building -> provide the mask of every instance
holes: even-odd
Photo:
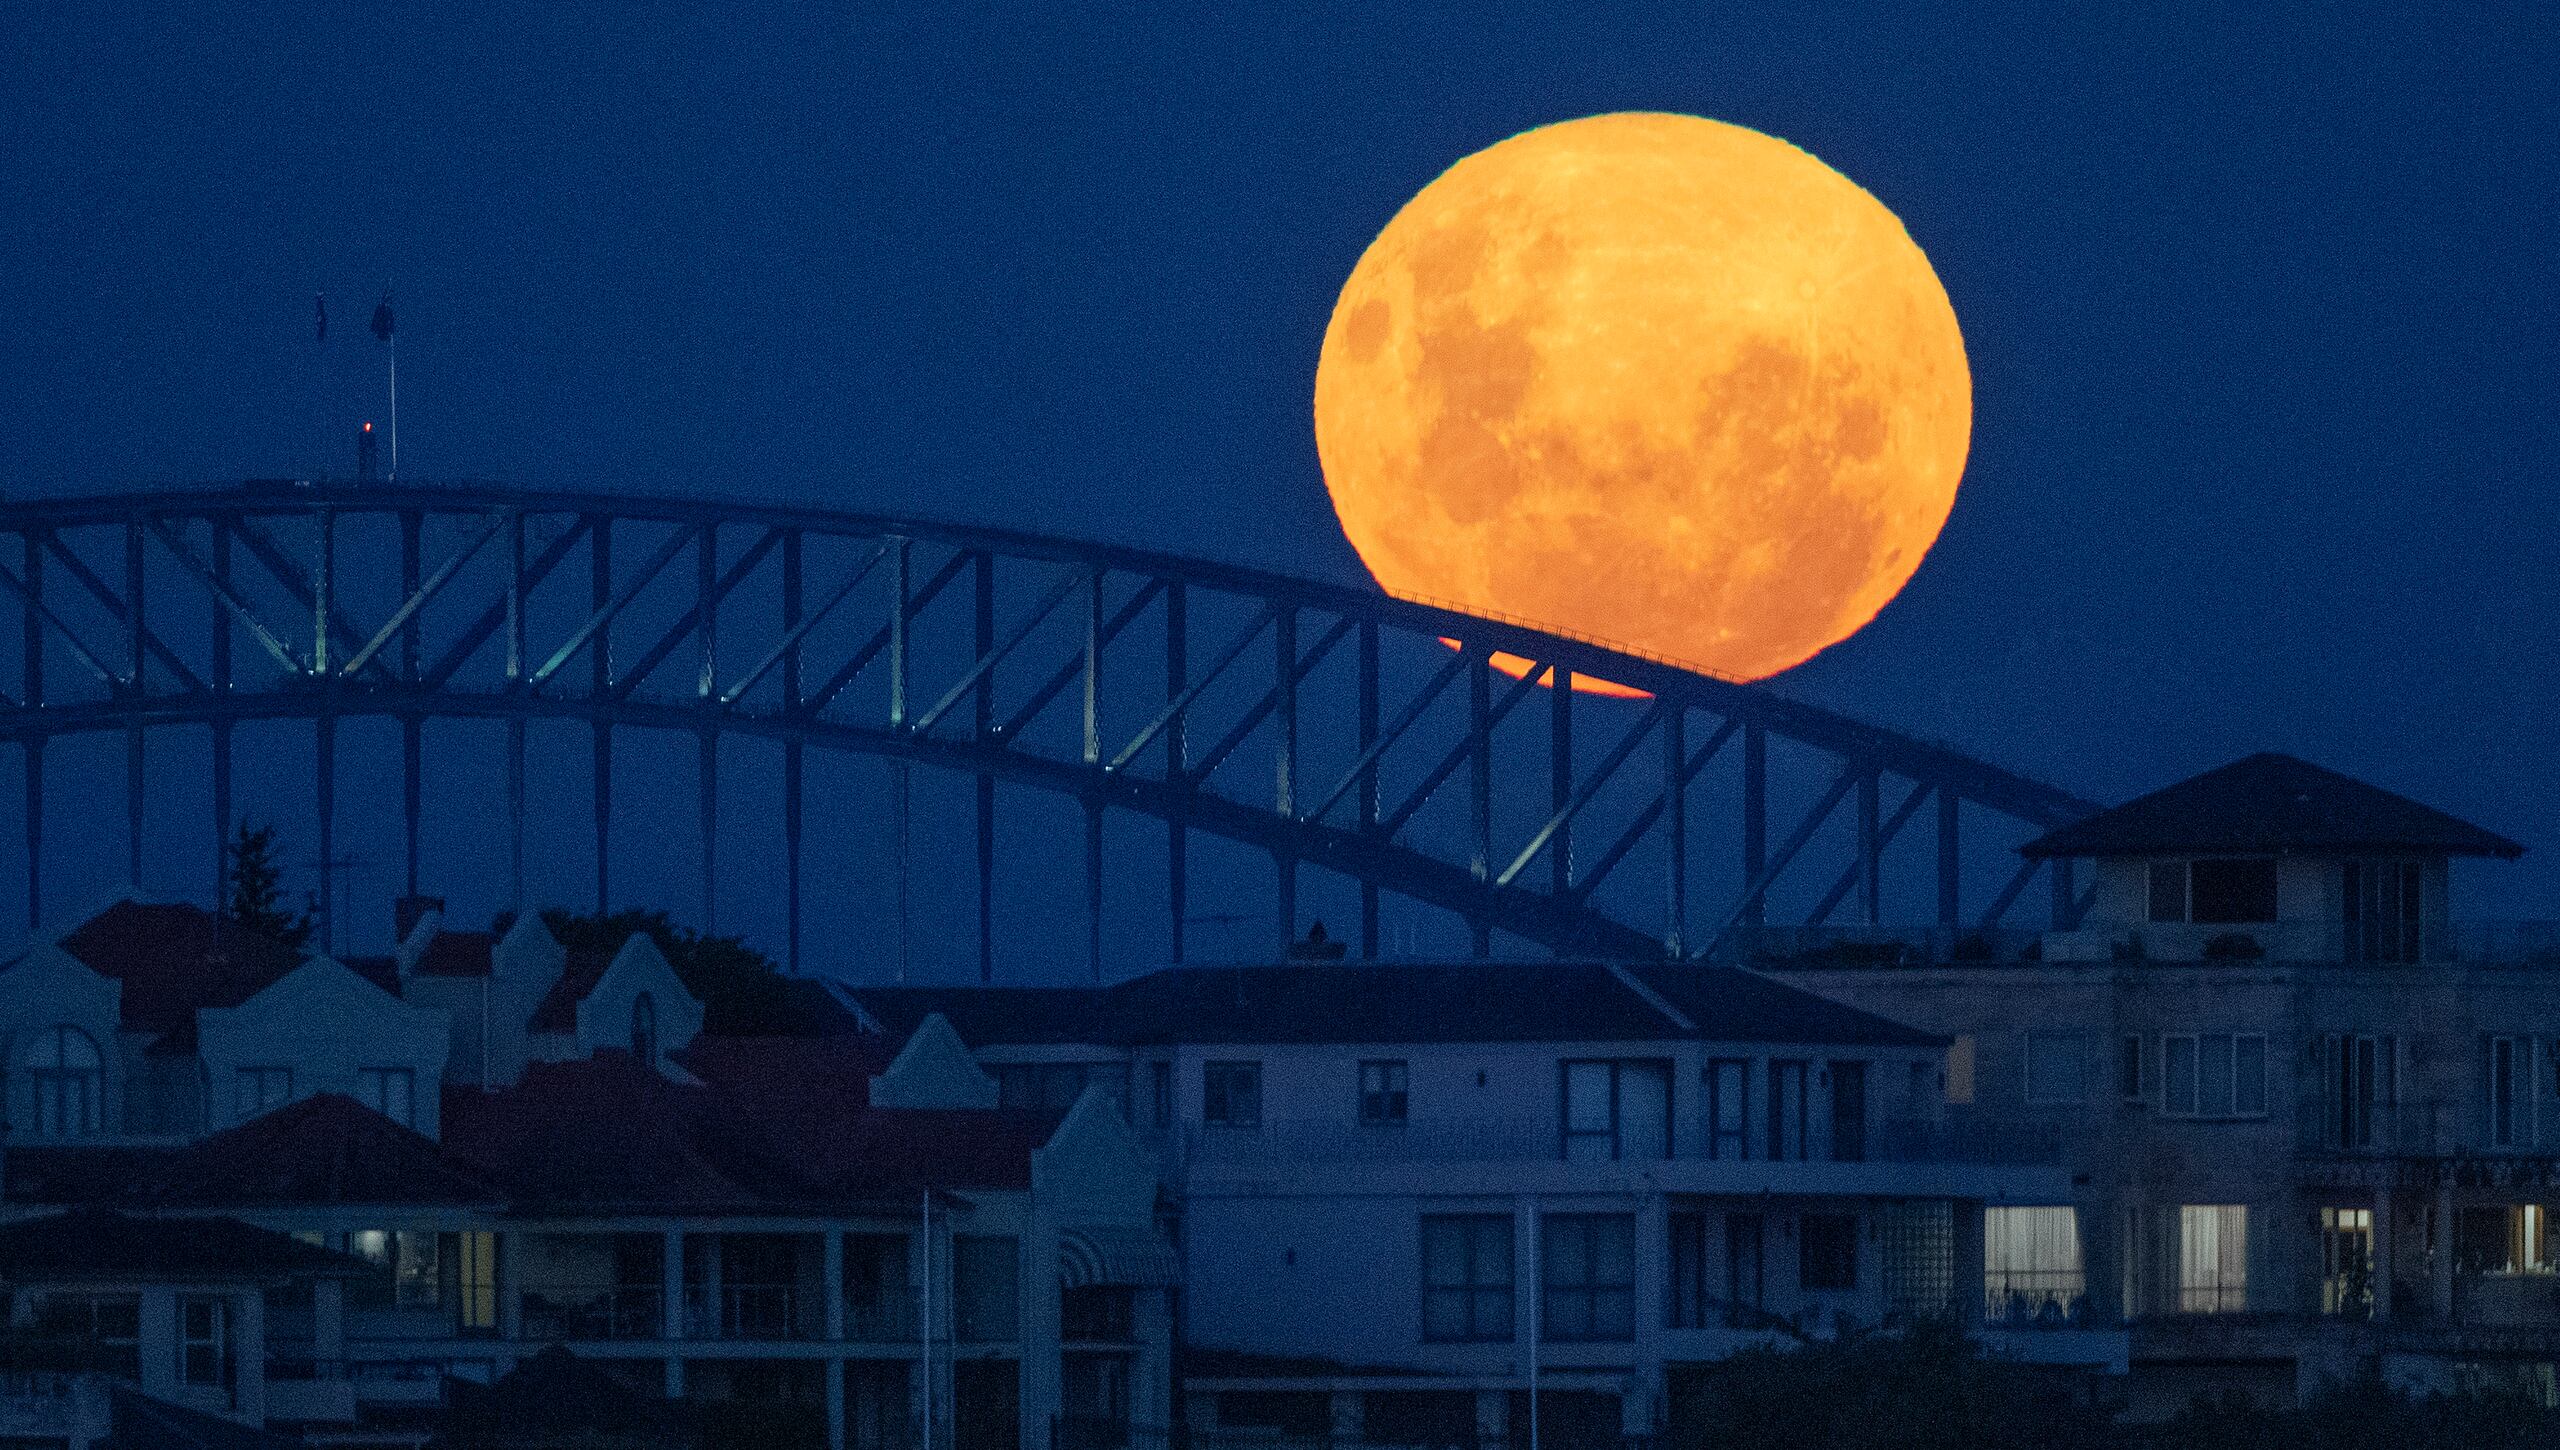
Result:
[[[1774,933],[1755,943],[1756,964],[1801,987],[1952,1037],[1949,1120],[2038,1118],[2060,1131],[2075,1191],[2046,1205],[1993,1210],[1987,1268],[1992,1316],[2129,1326],[2136,1412],[2166,1413],[2205,1389],[2285,1395],[2367,1367],[2424,1388],[2498,1380],[2552,1398],[2560,1348],[2560,1011],[2560,928],[2457,922],[2448,907],[2453,864],[2518,856],[2516,843],[2381,789],[2282,755],[2257,755],[2103,812],[2025,846],[2027,855],[2090,864],[2088,908],[2074,929],[2040,934]]]
[[[1301,1434],[1415,1446],[1523,1443],[1533,1393],[1543,1442],[1586,1445],[1684,1427],[1696,1368],[1741,1346],[1948,1314],[1980,1320],[1984,1206],[2067,1201],[2072,1191],[2053,1133],[1944,1117],[1945,1039],[1731,968],[1563,962],[1176,968],[1097,989],[854,989],[848,996],[890,1042],[950,1025],[1000,1084],[1001,1100],[1027,1109],[1110,1094],[1155,1143],[1182,1234],[1183,1419],[1188,1429]],[[2087,1328],[2001,1336],[2007,1348],[2064,1364],[2122,1368],[2122,1333]]]
[[[945,1026],[926,1024],[890,1053],[875,1038],[710,1035],[701,1003],[645,934],[606,956],[570,953],[531,915],[494,934],[446,932],[435,909],[420,911],[394,957],[346,963],[292,953],[186,907],[122,901],[0,968],[9,1127],[0,1280],[21,1317],[85,1309],[88,1339],[114,1348],[113,1394],[239,1426],[358,1443],[417,1445],[463,1384],[501,1384],[551,1348],[652,1398],[682,1403],[708,1441],[874,1447],[1043,1444],[1061,1419],[1105,1432],[1170,1414],[1173,1253],[1157,1227],[1158,1181],[1145,1147],[1108,1098],[1014,1110]],[[65,1281],[65,1243],[92,1240],[151,1269]],[[57,1411],[97,1399],[64,1378]]]

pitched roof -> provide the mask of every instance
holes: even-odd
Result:
[[[483,1386],[459,1378],[446,1381],[451,1402],[439,1420],[438,1444],[642,1444],[673,1447],[696,1443],[680,1404],[639,1392],[598,1365],[555,1344],[522,1361],[492,1384]]]
[[[0,1226],[0,1279],[16,1283],[111,1280],[279,1280],[308,1275],[357,1274],[366,1269],[358,1260],[228,1218],[139,1218],[104,1208],[86,1207]]]
[[[638,1207],[699,1211],[751,1211],[771,1195],[754,1166],[737,1164],[736,1140],[709,1121],[716,1109],[706,1088],[674,1082],[642,1066],[625,1051],[603,1051],[583,1060],[531,1064],[516,1085],[485,1092],[448,1086],[442,1101],[443,1147],[473,1170],[506,1188],[517,1206],[539,1210]]]
[[[92,970],[122,983],[122,1018],[128,1028],[148,1032],[191,1031],[199,1008],[237,1006],[300,964],[299,951],[189,904],[146,903],[127,899],[112,904],[61,938],[58,945]]]
[[[152,1185],[162,1180],[170,1163],[186,1150],[173,1147],[79,1145],[31,1141],[6,1147],[6,1199],[12,1203],[54,1205],[120,1203],[139,1203],[148,1199]]]
[[[2262,752],[2214,769],[2048,833],[2019,849],[2029,858],[2202,853],[2272,854],[2417,853],[2513,858],[2523,853],[2522,845],[2418,802],[2288,755]]]
[[[492,970],[493,952],[497,939],[492,932],[438,930],[429,941],[414,970],[425,975],[471,977],[488,976]]]
[[[1636,968],[1634,986],[1601,962],[1293,963],[1274,966],[1171,968],[1100,988],[848,988],[889,1035],[902,1039],[930,1013],[942,1013],[972,1047],[990,1045],[1229,1043],[1605,1042],[1701,1038],[1718,1041],[1916,1045],[1939,1040],[1791,986],[1730,968],[1661,965]],[[1647,990],[1669,1001],[1694,1030],[1648,997]]]
[[[614,960],[613,954],[588,951],[572,951],[563,970],[536,1007],[527,1024],[530,1031],[538,1033],[573,1033],[576,1029],[576,1008],[599,982]]]
[[[113,1383],[109,1386],[111,1431],[95,1443],[96,1450],[297,1450],[306,1443],[300,1436],[257,1429],[201,1411],[153,1398],[124,1383]]]
[[[335,1204],[394,1205],[432,1204],[495,1205],[506,1195],[429,1139],[340,1094],[320,1094],[297,1101],[194,1143],[159,1168],[152,1196],[173,1204],[224,1206]]]

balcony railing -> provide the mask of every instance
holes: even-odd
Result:
[[[2089,1319],[2084,1273],[2077,1271],[2053,1271],[1995,1272],[1986,1276],[1985,1325],[2004,1328],[2047,1328],[2064,1329],[2088,1327]]]
[[[794,1286],[770,1284],[724,1284],[716,1295],[701,1287],[688,1288],[686,1296],[686,1333],[693,1338],[781,1340],[820,1337],[813,1310],[817,1307]]]
[[[2386,1103],[2342,1105],[2331,1097],[2304,1102],[2298,1112],[2297,1142],[2303,1152],[2321,1156],[2382,1157],[2560,1155],[2560,1115],[2544,1104],[2539,1112],[2520,1096],[2506,1112],[2504,1125],[2476,1098],[2450,1100],[2425,1099]]]
[[[1363,1125],[1341,1120],[1278,1120],[1251,1129],[1198,1126],[1166,1137],[1167,1146],[1195,1165],[1235,1166],[1439,1162],[1518,1162],[1562,1159],[1562,1143],[1553,1124],[1524,1119],[1422,1119],[1395,1126]],[[1868,1162],[1955,1163],[2007,1166],[2048,1166],[2061,1162],[2061,1127],[2052,1123],[1980,1119],[1949,1123],[1892,1120],[1867,1127],[1862,1158]],[[1672,1155],[1675,1162],[1701,1158],[1701,1152],[1683,1151]],[[1813,1161],[1834,1161],[1817,1140]]]
[[[546,1341],[655,1339],[665,1337],[664,1292],[656,1286],[592,1286],[556,1285],[528,1286],[523,1291],[521,1320],[525,1339]]]
[[[1774,970],[2030,966],[2042,963],[2318,962],[2386,966],[2407,963],[2404,940],[2331,920],[2241,924],[2092,922],[2072,931],[1912,926],[1767,926],[1738,928],[1719,950],[1719,959]],[[2427,928],[2414,962],[2560,967],[2560,919],[2442,923]]]

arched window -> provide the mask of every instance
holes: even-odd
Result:
[[[631,1050],[636,1059],[643,1065],[654,1069],[656,1065],[658,1040],[655,1004],[651,994],[642,991],[634,999],[632,1009],[631,1034]]]
[[[95,1041],[79,1028],[65,1024],[44,1029],[32,1037],[23,1060],[30,1080],[31,1128],[37,1137],[58,1138],[91,1135],[100,1131],[104,1093],[103,1061]]]

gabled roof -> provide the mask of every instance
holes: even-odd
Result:
[[[598,984],[614,960],[613,954],[584,951],[572,951],[563,970],[533,1011],[527,1025],[531,1032],[568,1034],[576,1031],[576,1007]]]
[[[255,1429],[211,1414],[150,1397],[126,1383],[109,1384],[111,1430],[104,1438],[93,1442],[96,1450],[298,1450],[307,1443],[298,1435]]]
[[[491,973],[496,936],[492,932],[438,930],[430,939],[414,970],[422,975],[469,977],[485,977]]]
[[[1101,1046],[1238,1043],[1615,1042],[1690,1039],[1748,1042],[1920,1045],[1941,1040],[1779,982],[1729,968],[1659,965],[1632,969],[1633,984],[1607,962],[1468,962],[1432,964],[1290,963],[1276,966],[1171,968],[1100,988],[849,988],[849,993],[895,1038],[904,1038],[929,1014],[943,1014],[971,1047],[1087,1043]]]
[[[517,1206],[540,1211],[642,1207],[682,1211],[751,1211],[771,1195],[752,1164],[740,1165],[734,1137],[710,1121],[717,1108],[705,1088],[669,1081],[624,1052],[608,1050],[576,1061],[531,1064],[517,1084],[487,1092],[446,1086],[440,1124],[445,1148],[475,1172],[503,1186]]]
[[[85,1208],[0,1226],[0,1279],[13,1283],[119,1280],[216,1281],[279,1281],[299,1276],[358,1274],[367,1268],[360,1261],[227,1218],[140,1218],[107,1209]]]
[[[10,1203],[52,1205],[123,1203],[138,1205],[148,1200],[152,1186],[164,1178],[170,1164],[186,1150],[176,1147],[116,1145],[111,1146],[31,1141],[11,1144],[5,1149],[6,1197]]]
[[[498,1205],[506,1195],[429,1139],[340,1094],[320,1094],[294,1102],[189,1146],[161,1168],[153,1197],[171,1204],[233,1207],[326,1204],[377,1205]]]
[[[128,1029],[149,1032],[190,1031],[199,1008],[237,1006],[295,968],[301,959],[297,950],[188,904],[145,903],[128,899],[109,906],[60,939],[61,948],[96,972],[123,983],[121,1016]]]
[[[2019,848],[2027,858],[2168,854],[2435,854],[2516,858],[2525,849],[2517,843],[2408,798],[2285,754],[2261,753],[2225,765],[2060,828]]]

